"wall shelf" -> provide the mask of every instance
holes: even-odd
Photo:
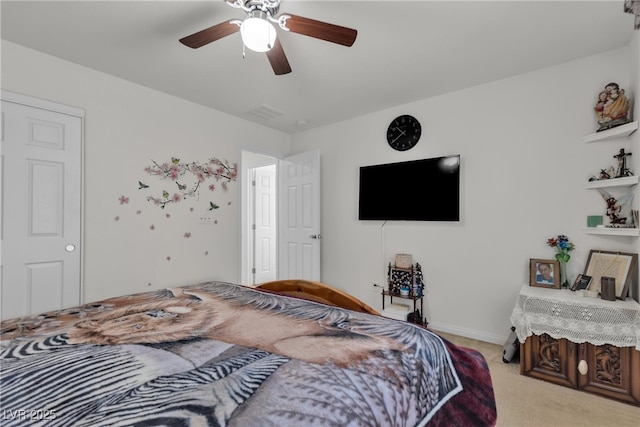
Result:
[[[623,236],[630,236],[635,237],[640,236],[640,229],[636,228],[622,228],[600,227],[588,227],[583,230],[587,234],[600,235]]]
[[[638,121],[627,123],[627,124],[618,126],[607,130],[587,135],[583,137],[583,142],[594,142],[630,136],[632,134],[638,129],[639,123]]]
[[[589,189],[603,188],[610,187],[629,187],[638,184],[640,181],[640,176],[631,176],[629,177],[615,178],[595,181],[591,181],[584,185],[584,188]]]
[[[583,142],[593,142],[627,138],[639,129],[639,122],[635,121],[600,132],[597,132],[583,137]],[[591,181],[584,185],[584,189],[614,188],[631,187],[638,184],[640,181],[638,176],[628,176],[630,177],[614,178],[605,180]],[[623,236],[640,237],[640,228],[592,227],[583,228],[584,233],[595,235]]]

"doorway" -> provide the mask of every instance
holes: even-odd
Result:
[[[250,286],[260,283],[277,279],[277,165],[278,161],[275,157],[245,151],[241,153],[242,174],[242,225],[241,229],[242,242],[241,283]]]
[[[265,155],[245,151],[241,153],[242,186],[241,233],[241,266],[240,283],[251,286],[268,281],[282,279],[300,279],[320,281],[321,222],[320,213],[320,155],[317,149],[280,159]]]

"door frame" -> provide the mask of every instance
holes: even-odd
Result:
[[[283,277],[280,257],[283,255],[280,242],[283,236],[282,216],[283,208],[282,181],[282,169],[287,160],[305,154],[300,152],[292,155],[272,155],[260,153],[248,148],[240,150],[240,182],[239,189],[241,202],[239,227],[240,239],[239,251],[240,255],[239,270],[239,283],[245,285],[252,285],[252,276],[250,270],[250,262],[252,246],[251,238],[252,234],[249,210],[252,205],[249,198],[252,193],[250,171],[258,167],[272,164],[276,164],[276,179],[278,183],[276,190],[276,216],[277,222],[276,245],[276,274],[278,280]],[[317,158],[318,176],[317,208],[318,222],[321,214],[321,202],[320,198],[321,174],[319,161],[320,155],[318,150],[310,150],[316,152]],[[321,272],[321,261],[317,258],[316,275],[319,279]],[[317,223],[317,230],[312,232],[320,238],[320,223]],[[317,254],[319,258],[321,251],[319,247]],[[318,240],[316,244],[321,244]]]
[[[84,301],[84,259],[85,255],[84,228],[85,200],[84,196],[85,186],[85,168],[84,153],[85,149],[84,145],[85,141],[85,117],[86,113],[84,109],[63,104],[38,98],[2,89],[0,89],[0,100],[20,104],[29,107],[37,108],[71,116],[76,117],[80,120],[80,209],[79,217],[80,219],[80,236],[79,240],[80,244],[79,263],[79,299],[82,304]],[[4,140],[4,118],[0,115],[0,140]],[[0,199],[0,212],[2,212],[2,202]],[[2,255],[2,245],[0,245],[0,258]],[[0,181],[0,186],[4,186],[4,182]],[[0,221],[4,221],[1,217]]]
[[[278,173],[278,162],[281,156],[275,155],[265,154],[249,149],[243,149],[240,151],[241,167],[240,198],[241,202],[240,223],[240,262],[239,283],[245,285],[251,285],[252,279],[250,269],[250,263],[252,256],[251,252],[252,248],[251,237],[251,218],[248,211],[252,204],[249,199],[252,192],[250,171],[258,167],[272,164],[276,165],[276,181]],[[278,218],[278,205],[276,202],[276,218]],[[276,246],[276,257],[277,255],[277,244]],[[276,239],[278,238],[276,233]]]

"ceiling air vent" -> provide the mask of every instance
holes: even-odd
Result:
[[[284,114],[284,113],[270,106],[263,104],[253,109],[248,111],[246,114],[251,116],[265,120],[269,120],[275,118]]]

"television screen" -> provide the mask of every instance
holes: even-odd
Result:
[[[359,220],[395,220],[418,221],[460,221],[459,206],[460,154],[442,157],[360,167],[359,200]]]

